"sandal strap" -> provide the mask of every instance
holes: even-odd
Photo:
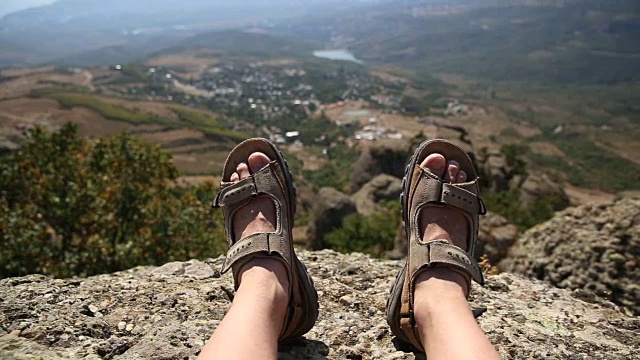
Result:
[[[240,181],[233,183],[226,183],[222,184],[222,190],[216,196],[213,203],[213,207],[217,208],[222,207],[229,207],[243,203],[252,198],[262,194],[282,194],[281,185],[273,179],[278,179],[275,172],[276,163],[273,160],[269,165],[252,175]]]
[[[475,250],[479,225],[478,215],[482,215],[486,214],[486,208],[483,202],[478,195],[479,188],[477,178],[469,182],[452,184],[443,181],[434,174],[417,165],[414,174],[415,184],[412,193],[412,203],[410,211],[414,218],[418,220],[420,211],[429,206],[444,206],[453,208],[459,211],[467,218],[468,226],[468,237],[466,246],[468,254],[473,254]],[[411,225],[411,236],[420,244],[420,233],[417,220]]]
[[[451,183],[445,182],[440,179],[434,174],[425,170],[417,164],[416,172],[422,177],[417,185],[414,195],[414,202],[418,204],[429,203],[436,203],[449,205],[469,214],[486,215],[486,208],[483,202],[477,195],[478,184],[476,178],[472,181],[464,183]]]
[[[468,255],[465,251],[458,247],[450,244],[445,240],[436,240],[427,243],[413,249],[409,261],[409,275],[403,286],[408,288],[402,293],[403,299],[399,313],[400,318],[399,325],[404,334],[412,344],[421,344],[412,309],[415,279],[420,272],[425,269],[441,266],[445,266],[465,277],[468,286],[470,286],[471,280],[469,276],[475,281],[482,285],[484,284],[484,278],[479,266],[475,260]]]
[[[261,254],[270,255],[277,254],[288,264],[287,269],[291,268],[289,256],[291,250],[288,242],[282,235],[275,233],[256,233],[245,238],[237,242],[229,249],[221,271],[222,274],[226,273],[233,265],[240,264],[248,257],[255,254]],[[235,266],[237,270],[241,266]]]
[[[469,256],[467,252],[456,246],[450,244],[445,240],[431,241],[419,247],[413,249],[411,255],[409,271],[411,275],[411,284],[414,281],[416,276],[422,269],[440,266],[446,266],[464,275],[470,281],[472,279],[482,286],[484,283],[484,278],[477,262]]]
[[[296,205],[296,191],[285,159],[275,145],[268,140],[260,138],[252,138],[244,141],[237,145],[229,154],[223,168],[220,190],[212,203],[215,208],[223,207],[226,238],[229,248],[220,273],[225,273],[232,269],[236,291],[240,285],[239,272],[243,265],[255,258],[270,258],[281,262],[286,269],[289,280],[288,294],[290,295],[287,314],[279,339],[298,337],[309,331],[318,318],[318,302],[317,293],[307,270],[295,254],[292,241],[292,230]],[[256,233],[236,241],[234,232],[233,219],[243,207],[257,197],[269,198],[274,206],[276,223],[273,231]],[[269,164],[246,178],[236,182],[230,180],[240,163],[247,161],[251,154],[256,152],[265,153],[271,160]]]
[[[221,184],[221,190],[216,196],[213,202],[213,207],[225,207],[225,221],[227,237],[229,248],[221,272],[226,273],[229,269],[233,268],[235,288],[239,288],[239,278],[237,272],[241,267],[241,265],[255,256],[274,254],[280,255],[277,258],[284,262],[291,279],[292,263],[292,248],[285,236],[290,226],[288,218],[282,214],[282,207],[286,202],[285,195],[283,191],[284,187],[281,183],[282,175],[277,162],[273,161],[257,172],[237,182],[226,182]],[[236,242],[228,235],[233,233],[232,218],[239,209],[252,199],[262,195],[272,197],[275,207],[277,222],[275,232],[267,233],[256,233]]]

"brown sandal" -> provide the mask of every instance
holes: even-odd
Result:
[[[469,290],[472,279],[483,286],[484,280],[483,275],[473,256],[477,240],[479,216],[486,213],[485,206],[478,196],[479,190],[477,175],[470,158],[461,148],[445,140],[437,139],[423,142],[414,153],[405,171],[401,201],[404,226],[408,241],[408,253],[405,265],[396,278],[387,301],[387,321],[396,337],[403,343],[407,343],[420,351],[424,351],[416,326],[413,314],[413,302],[414,282],[418,274],[425,269],[436,267],[445,267],[464,276]],[[443,240],[422,242],[418,221],[420,211],[428,211],[427,207],[447,207],[457,209],[468,218],[469,232],[466,251]],[[423,160],[431,153],[440,153],[448,160],[456,160],[460,165],[460,169],[466,172],[469,179],[466,183],[447,183],[432,173],[419,167]]]
[[[239,287],[238,271],[246,262],[257,256],[270,256],[281,261],[286,267],[290,281],[290,296],[288,312],[282,332],[279,337],[280,340],[298,337],[309,331],[317,319],[319,306],[315,287],[305,267],[295,255],[292,240],[292,230],[296,204],[296,192],[287,163],[274,144],[265,139],[253,138],[242,142],[231,151],[225,163],[221,183],[221,190],[217,195],[213,203],[214,208],[223,207],[227,241],[230,247],[222,269],[222,274],[233,268],[235,290]],[[253,234],[234,243],[232,219],[237,210],[258,196],[268,196],[274,201],[277,223],[275,232]],[[246,162],[250,154],[261,151],[273,161],[257,172],[238,182],[231,182],[230,178],[240,162]]]

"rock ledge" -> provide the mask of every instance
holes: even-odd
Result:
[[[83,279],[58,280],[38,275],[0,280],[0,359],[194,359],[206,340],[219,323],[230,303],[223,288],[232,289],[232,277],[219,275],[222,258],[201,262],[171,263],[161,267],[142,267],[122,272]],[[473,288],[472,303],[488,307],[488,311],[479,320],[503,358],[552,359],[639,359],[640,341],[640,319],[624,315],[612,304],[583,292],[558,289],[541,282],[506,273],[488,277],[487,286]],[[300,251],[300,256],[309,268],[318,288],[321,304],[321,314],[318,322],[305,339],[281,345],[280,359],[414,359],[415,355],[396,350],[384,318],[384,307],[390,284],[402,262],[377,260],[361,254],[346,255],[325,250],[316,252]]]

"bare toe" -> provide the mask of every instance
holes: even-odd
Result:
[[[455,182],[459,183],[466,182],[467,180],[467,173],[462,170],[461,170],[458,172],[457,179]]]
[[[244,206],[237,210],[233,218],[234,230],[234,236],[236,240],[244,238],[257,232],[270,232],[274,231],[276,224],[274,203],[267,197],[259,197],[252,200]],[[246,162],[239,163],[236,169],[236,173],[232,174],[231,181],[238,181],[247,178],[258,171],[271,161],[264,153],[256,152],[250,155]]]
[[[447,165],[447,169],[445,177],[445,181],[454,182],[456,182],[460,168],[459,164],[455,161],[449,161]]]
[[[428,211],[424,210],[420,213],[419,226],[421,230],[421,236],[425,242],[436,240],[445,240],[466,250],[466,226],[460,226],[466,224],[466,218],[457,210],[447,208],[437,207]],[[455,161],[451,161],[447,162],[443,155],[435,153],[430,155],[422,162],[421,166],[442,178],[444,177],[444,181],[457,182],[461,182],[466,181],[467,176],[465,172],[460,170],[460,165]]]
[[[239,176],[239,180],[245,179],[246,178],[250,176],[250,173],[248,165],[245,163],[243,162],[237,165],[236,172],[237,172]]]
[[[443,155],[436,153],[434,153],[429,155],[424,159],[420,165],[423,169],[427,170],[434,174],[440,178],[442,178],[445,173],[446,161]]]
[[[259,152],[253,152],[248,158],[248,162],[249,168],[252,174],[257,172],[270,163],[270,160],[268,156],[263,153]]]

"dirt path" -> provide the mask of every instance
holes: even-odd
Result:
[[[85,70],[83,73],[84,77],[85,75],[85,79],[82,83],[82,86],[89,88],[90,91],[95,91],[95,88],[92,83],[93,81],[93,75],[89,70]]]

